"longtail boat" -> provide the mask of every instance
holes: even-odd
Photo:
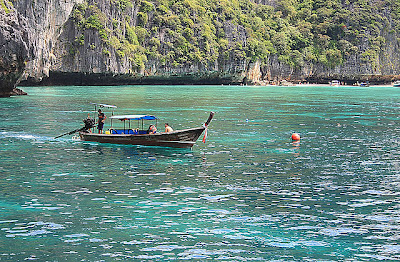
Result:
[[[83,121],[85,125],[84,127],[59,135],[54,139],[67,135],[78,133],[81,140],[103,143],[122,144],[133,145],[154,146],[183,148],[191,148],[196,142],[203,132],[205,132],[203,142],[205,142],[207,135],[207,129],[215,113],[211,111],[207,120],[203,125],[199,127],[167,132],[152,133],[148,130],[144,130],[144,120],[156,120],[155,126],[157,126],[157,122],[158,118],[152,115],[114,115],[114,111],[112,111],[111,122],[111,127],[104,133],[95,133],[91,131],[97,126],[94,119],[90,118],[90,114]],[[114,110],[117,107],[113,105],[92,103],[95,107],[95,115],[97,112],[97,108],[106,108]],[[123,129],[119,129],[113,128],[113,120],[118,120],[123,121]],[[131,128],[131,120],[137,120],[139,125],[141,124],[141,128]]]
[[[79,133],[81,140],[103,143],[124,144],[132,145],[155,146],[167,147],[184,148],[191,148],[196,142],[204,130],[207,132],[207,128],[211,121],[215,113],[211,111],[209,117],[203,125],[199,127],[169,132],[164,132],[152,134],[149,134],[147,130],[126,128],[125,121],[136,120],[140,121],[147,120],[156,120],[156,117],[151,115],[132,115],[112,116],[109,118],[124,121],[124,129],[117,129],[111,128],[103,134],[92,133],[88,130],[80,130]]]

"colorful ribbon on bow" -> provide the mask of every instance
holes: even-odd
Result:
[[[202,141],[204,142],[202,143],[206,143],[207,133],[207,129],[208,129],[207,125],[204,124],[205,130],[204,136]]]

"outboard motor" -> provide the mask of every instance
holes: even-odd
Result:
[[[95,127],[95,120],[91,118],[87,117],[89,118],[84,119],[83,121],[85,125],[82,129],[83,132],[87,132],[90,129],[94,127]]]
[[[74,130],[67,133],[65,133],[55,137],[54,139],[56,139],[63,136],[68,135],[75,134],[73,133],[80,132],[84,132],[88,133],[89,129],[95,127],[95,120],[89,117],[88,118],[83,120],[83,121],[85,125],[84,127],[77,129]]]

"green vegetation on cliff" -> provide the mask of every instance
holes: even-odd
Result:
[[[94,1],[89,0],[85,3],[76,6],[72,15],[79,33],[75,40],[75,49],[85,45],[84,33],[88,31],[97,31],[102,43],[103,54],[108,57],[114,52],[121,59],[127,59],[131,65],[132,72],[145,73],[147,63],[157,64],[158,67],[173,68],[194,66],[211,70],[217,65],[232,64],[232,70],[236,70],[235,66],[245,62],[260,61],[263,66],[273,54],[283,63],[297,69],[307,64],[321,64],[328,68],[333,68],[342,64],[351,57],[357,56],[365,63],[377,68],[387,39],[394,39],[394,48],[398,50],[400,41],[398,33],[400,29],[400,2],[391,0],[285,0],[267,1],[233,0],[160,0],[156,1],[136,0],[109,0],[111,10],[101,10],[101,5]]]
[[[12,8],[13,6],[12,2],[11,2],[7,0],[0,0],[0,7],[4,10],[6,14],[9,14],[11,11],[9,7],[7,5],[11,6]]]

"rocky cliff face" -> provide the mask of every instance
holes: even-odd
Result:
[[[47,78],[51,69],[52,63],[56,59],[53,53],[54,48],[59,44],[58,39],[64,25],[71,13],[71,11],[75,4],[81,2],[80,0],[50,1],[40,1],[24,0],[14,1],[2,0],[0,8],[0,46],[1,53],[5,55],[0,59],[0,96],[8,96],[18,94],[24,94],[24,92],[14,87],[22,80],[29,79],[39,83],[43,78]]]
[[[314,25],[307,20],[299,27],[290,24],[290,12],[294,12],[284,1],[268,0],[253,0],[257,5],[255,10],[250,1],[242,1],[239,6],[218,7],[207,2],[207,8],[202,7],[200,0],[196,6],[190,1],[101,0],[34,0],[20,0],[16,1],[0,0],[0,36],[0,49],[4,55],[0,59],[0,96],[9,96],[20,79],[26,84],[60,85],[149,84],[181,84],[276,83],[281,80],[326,82],[334,78],[346,81],[369,80],[390,81],[399,74],[400,64],[399,42],[396,31],[397,25],[394,20],[384,18],[385,13],[390,18],[390,11],[377,7],[382,14],[378,22],[375,17],[364,19],[366,24],[372,21],[380,26],[370,27],[364,25],[363,33],[346,29],[356,27],[357,23],[339,12],[330,25],[323,16],[309,14],[307,8],[297,10],[297,17],[304,13],[306,18],[319,23]],[[315,46],[312,56],[307,53],[313,46],[306,42],[313,39],[310,35],[314,34]],[[346,4],[346,9],[358,8],[355,3]],[[340,38],[334,39],[336,35],[328,30],[336,30]],[[262,30],[258,27],[252,23],[262,23]],[[290,28],[285,32],[278,32],[283,28]],[[335,53],[342,44],[340,54]],[[333,61],[336,55],[341,62]],[[255,14],[259,17],[249,22]],[[386,79],[380,75],[390,75]],[[299,28],[301,35],[295,33]],[[319,44],[325,41],[326,46]],[[342,23],[339,28],[338,21]]]
[[[53,73],[48,79],[44,80],[44,84],[60,84],[59,79],[71,78],[72,83],[85,85],[112,84],[135,84],[139,83],[150,84],[208,84],[241,83],[246,74],[248,63],[247,59],[235,59],[221,60],[216,57],[210,60],[200,62],[191,60],[187,57],[178,64],[174,64],[178,56],[176,49],[170,47],[180,41],[165,22],[151,22],[161,18],[150,11],[145,24],[139,19],[143,5],[142,1],[132,1],[128,6],[121,6],[121,1],[113,1],[103,0],[99,1],[87,0],[83,5],[77,5],[64,25],[53,51],[55,58],[50,69]],[[234,40],[244,44],[247,38],[245,29],[240,26],[227,22],[221,25],[228,39]],[[156,48],[155,54],[150,53]],[[213,50],[210,50],[210,57]]]
[[[0,59],[0,97],[5,97],[16,94],[20,94],[24,93],[15,88],[17,83],[24,71],[26,62],[31,56],[30,51],[30,46],[28,34],[26,30],[27,21],[16,12],[11,2],[7,1],[3,1],[3,5],[0,8],[0,52],[1,56]]]
[[[37,1],[27,0],[14,1],[14,6],[19,16],[23,18],[27,22],[24,27],[29,37],[30,51],[34,54],[34,58],[27,62],[24,74],[24,78],[39,82],[44,78],[48,77],[52,66],[57,59],[54,54],[55,48],[60,44],[59,37],[63,31],[65,22],[67,21],[75,4],[82,2],[81,0],[65,0],[61,1],[55,0],[41,0]]]

